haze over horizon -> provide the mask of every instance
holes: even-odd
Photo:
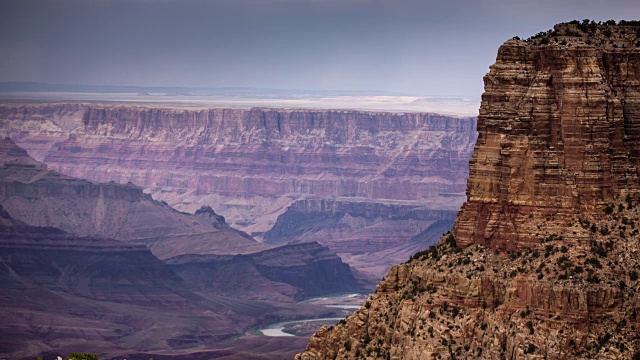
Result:
[[[483,90],[482,77],[494,61],[496,48],[508,38],[515,36],[526,37],[547,29],[559,22],[588,18],[599,21],[639,18],[640,3],[629,1],[540,1],[536,2],[492,0],[480,3],[467,0],[458,0],[445,3],[413,0],[385,1],[347,0],[319,0],[175,1],[61,0],[55,1],[9,0],[0,3],[0,81],[101,85],[200,87],[206,88],[239,87],[285,89],[354,91],[369,90],[430,96],[456,96],[478,98]]]

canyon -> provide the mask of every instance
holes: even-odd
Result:
[[[475,118],[421,113],[391,113],[344,110],[272,109],[266,108],[238,109],[215,109],[138,105],[60,103],[56,104],[0,104],[0,128],[36,159],[62,174],[95,181],[137,184],[155,199],[181,211],[192,213],[204,206],[209,206],[225,218],[229,225],[259,240],[274,244],[315,240],[335,251],[355,270],[361,284],[371,287],[394,263],[405,260],[416,249],[431,245],[448,226],[433,226],[435,222],[448,221],[450,226],[457,210],[464,200],[464,182],[468,173],[467,163],[476,139]],[[298,225],[286,223],[298,219],[301,209],[312,203],[335,203],[354,210],[338,219],[334,210],[311,211],[308,215],[324,218],[333,217],[337,223],[321,230],[307,220],[308,229],[298,229],[299,235],[293,237],[278,230]],[[419,207],[432,212],[448,211],[447,215],[435,215],[431,218],[413,217]],[[363,241],[374,233],[381,235],[364,246]],[[161,254],[161,258],[179,255],[168,251]],[[374,212],[361,210],[372,206],[378,209]],[[423,233],[430,227],[433,231],[428,237]]]
[[[209,207],[202,207],[193,214],[179,212],[143,193],[142,189],[132,184],[98,183],[59,174],[31,157],[8,137],[0,142],[0,279],[3,285],[0,289],[0,353],[15,358],[31,358],[37,355],[52,356],[82,348],[91,350],[105,356],[127,356],[131,354],[148,358],[156,353],[183,359],[196,348],[207,350],[197,356],[223,352],[241,358],[262,347],[269,348],[273,358],[296,352],[292,348],[297,342],[276,346],[277,340],[269,342],[244,334],[249,329],[278,321],[342,315],[344,310],[297,302],[313,296],[360,290],[348,266],[332,251],[314,242],[278,247],[268,246],[231,227]],[[255,344],[255,350],[242,348],[247,344]]]
[[[484,78],[485,87],[477,126],[479,135],[471,160],[466,192],[468,198],[460,210],[452,231],[444,235],[436,246],[416,253],[406,262],[391,269],[362,308],[334,326],[322,328],[310,338],[306,351],[296,356],[298,360],[372,358],[401,359],[512,358],[595,359],[640,357],[640,294],[638,290],[639,252],[640,190],[638,154],[640,106],[640,22],[615,23],[573,22],[560,24],[527,40],[512,38],[499,47],[496,62]]]

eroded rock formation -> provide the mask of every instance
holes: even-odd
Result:
[[[640,192],[638,167],[640,152],[640,52],[636,46],[636,33],[634,27],[619,27],[608,37],[603,35],[606,30],[596,27],[593,36],[585,34],[574,25],[558,25],[553,33],[545,35],[549,44],[539,44],[545,36],[528,42],[513,39],[500,46],[496,62],[484,79],[485,87],[478,122],[478,140],[471,160],[467,191],[468,199],[456,221],[454,234],[460,245],[479,243],[498,248],[522,248],[535,241],[537,220],[549,218],[568,219],[582,213],[593,213],[616,197]],[[583,36],[561,36],[567,32]]]
[[[248,354],[245,343],[265,343],[254,339],[238,339],[222,344],[218,341],[243,334],[247,327],[295,318],[333,317],[342,310],[295,303],[309,296],[359,290],[349,267],[334,253],[316,243],[285,246],[271,249],[227,225],[222,217],[209,207],[202,207],[194,215],[178,212],[144,194],[138,186],[112,183],[95,183],[59,174],[31,158],[10,139],[0,140],[0,299],[0,353],[13,359],[32,358],[39,355],[49,358],[61,353],[83,350],[121,358],[133,353],[148,359],[158,351],[166,355],[175,351],[180,356],[203,346],[213,353]],[[194,254],[254,254],[246,255],[185,255],[169,265],[155,257]],[[296,343],[279,347],[267,344],[274,358],[290,350]],[[110,239],[101,234],[110,234],[124,241]],[[58,225],[74,233],[68,233],[51,225]],[[179,269],[183,279],[172,270]],[[15,219],[13,213],[26,221]]]
[[[475,138],[475,119],[416,113],[403,114],[329,110],[241,109],[217,109],[195,110],[125,106],[77,105],[62,104],[58,105],[4,105],[0,110],[2,129],[28,151],[39,149],[36,159],[65,174],[97,181],[131,182],[146,188],[182,210],[194,211],[202,205],[209,205],[222,212],[232,225],[246,226],[261,223],[252,213],[271,214],[281,210],[302,194],[324,197],[338,196],[371,199],[394,199],[439,201],[442,193],[461,193],[467,172],[466,164]],[[252,230],[257,232],[269,230],[271,224],[264,223]]]
[[[557,25],[555,29],[525,41],[514,39],[505,42],[487,76],[478,124],[479,138],[473,154],[467,189],[468,201],[463,205],[452,231],[437,246],[416,254],[409,262],[393,267],[363,308],[332,328],[323,328],[311,338],[307,350],[295,359],[452,359],[467,358],[630,359],[640,356],[640,298],[638,276],[640,269],[639,233],[636,227],[640,221],[638,163],[640,108],[640,27],[575,23]]]
[[[9,138],[5,138],[0,144],[0,203],[13,217],[34,226],[55,227],[76,235],[107,237],[148,246],[156,256],[162,258],[191,253],[235,254],[259,251],[268,248],[245,234],[229,227],[212,209],[206,207],[197,211],[195,215],[178,212],[165,204],[154,200],[139,187],[132,184],[98,183],[67,176],[48,170],[45,165],[37,162]]]

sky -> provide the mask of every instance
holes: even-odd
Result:
[[[408,0],[31,0],[0,0],[0,81],[29,81],[70,84],[203,87],[242,87],[315,90],[370,90],[427,96],[453,96],[478,98],[483,90],[482,78],[494,61],[499,44],[514,36],[526,37],[551,28],[555,23],[586,18],[598,20],[640,19],[640,1],[618,0],[512,0],[452,0],[446,1]]]

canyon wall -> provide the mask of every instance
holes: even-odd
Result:
[[[306,351],[295,358],[300,360],[369,358],[404,359],[519,359],[530,358],[569,359],[640,358],[640,299],[638,273],[640,269],[640,233],[636,227],[640,220],[640,184],[638,176],[638,150],[640,114],[640,22],[609,25],[578,21],[560,25],[525,41],[514,37],[499,48],[497,59],[487,75],[478,124],[479,137],[473,154],[467,189],[468,200],[461,208],[451,234],[444,235],[438,245],[414,254],[408,262],[393,267],[361,309],[334,326],[321,328],[311,339]]]
[[[353,203],[403,204],[408,208],[423,207],[435,210],[456,211],[464,200],[464,182],[468,173],[468,162],[476,137],[475,118],[418,113],[392,113],[332,110],[170,108],[130,105],[69,104],[0,105],[0,124],[4,132],[50,168],[64,174],[101,182],[133,183],[144,188],[145,192],[179,210],[192,213],[204,205],[210,206],[233,226],[259,239],[275,225],[278,218],[295,202],[322,200]],[[388,245],[379,236],[380,246],[369,251],[378,254],[377,259],[386,258],[382,253],[389,245],[419,234],[431,226],[430,221],[397,219],[389,212],[381,222],[366,214],[358,216],[376,228],[369,228],[389,239]],[[345,253],[354,253],[362,244],[356,238],[364,234],[359,228],[346,229],[340,234],[331,234],[332,239],[352,246]],[[372,259],[365,254],[363,259],[351,262],[376,282],[392,263],[387,263],[372,272],[360,266]],[[406,257],[413,249],[399,252],[392,260]],[[284,239],[274,239],[276,232],[270,232],[270,241],[282,244]],[[386,210],[395,211],[402,207],[387,206]],[[318,236],[305,241],[320,240]]]
[[[193,214],[178,212],[165,204],[154,200],[134,184],[98,183],[59,174],[33,159],[9,138],[0,141],[0,292],[0,354],[18,359],[42,356],[49,358],[70,351],[87,351],[120,358],[139,352],[143,358],[153,357],[154,351],[163,353],[191,351],[201,347],[226,349],[227,354],[242,354],[247,340],[219,341],[240,336],[250,327],[296,318],[334,317],[343,310],[296,303],[307,297],[360,290],[348,266],[332,251],[315,243],[271,247],[258,242],[249,236],[228,226],[223,218],[208,207],[202,207]],[[165,262],[158,259],[179,255],[180,265],[175,267],[175,257]],[[278,358],[281,351],[292,351],[289,344],[271,355]]]
[[[111,238],[146,245],[157,257],[164,258],[187,253],[198,253],[233,254],[260,251],[269,247],[230,227],[210,208],[204,207],[192,214],[178,212],[165,204],[154,200],[139,187],[132,184],[98,183],[63,175],[47,169],[45,165],[34,160],[8,137],[0,141],[0,203],[12,217],[33,226],[55,227],[79,236],[94,236]]]
[[[468,160],[475,137],[475,119],[416,113],[377,113],[354,111],[262,109],[213,109],[195,110],[122,106],[60,104],[56,105],[0,105],[0,120],[3,130],[37,159],[65,174],[97,181],[131,182],[147,189],[159,200],[164,200],[181,210],[193,212],[202,205],[210,205],[225,216],[231,225],[245,227],[248,232],[260,233],[269,229],[280,211],[302,196],[408,200],[427,202],[454,209],[463,202],[462,195],[454,201],[441,195],[463,193]]]
[[[454,234],[461,245],[480,243],[493,247],[514,249],[524,247],[535,240],[538,222],[529,219],[567,219],[579,214],[594,213],[617,196],[636,195],[640,190],[639,172],[640,158],[640,56],[635,43],[635,30],[631,28],[624,33],[615,31],[609,38],[593,39],[591,46],[580,36],[562,37],[568,45],[531,47],[531,43],[513,39],[501,46],[495,63],[484,79],[485,90],[478,120],[478,140],[471,160],[466,202],[457,220]],[[564,34],[572,29],[561,26],[554,30],[556,34]]]

